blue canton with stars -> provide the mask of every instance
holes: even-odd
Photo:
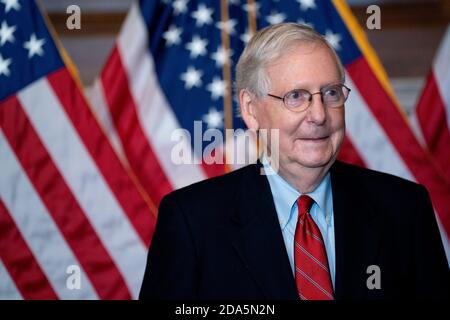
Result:
[[[159,83],[181,126],[194,135],[194,121],[204,121],[203,130],[210,128],[224,129],[223,102],[226,86],[222,76],[222,67],[226,59],[230,59],[233,77],[235,65],[249,38],[248,25],[248,15],[249,5],[246,0],[228,0],[229,21],[221,23],[220,0],[140,0],[140,9],[149,31],[149,49],[154,59]],[[331,1],[327,0],[287,0],[255,1],[254,5],[257,15],[257,28],[260,29],[271,24],[282,22],[296,22],[308,24],[325,36],[334,47],[345,65],[350,63],[360,57],[361,53]],[[230,52],[221,47],[221,32],[222,28],[230,35]],[[238,103],[233,98],[234,128],[245,128],[244,124],[235,111]]]
[[[0,101],[19,91],[28,85],[48,74],[59,69],[64,66],[63,62],[46,26],[43,18],[38,8],[33,0],[0,0]]]

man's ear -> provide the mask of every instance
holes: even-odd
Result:
[[[256,112],[256,96],[245,89],[242,89],[239,94],[240,111],[243,119],[246,125],[249,129],[258,130],[259,128],[259,123],[257,119]]]

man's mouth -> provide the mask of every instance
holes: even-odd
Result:
[[[328,136],[322,136],[318,137],[310,137],[300,138],[300,140],[305,141],[317,142],[321,142],[326,140],[330,137]]]

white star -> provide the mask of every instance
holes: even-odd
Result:
[[[254,11],[256,17],[257,16],[259,15],[259,10],[261,6],[258,2],[254,1],[256,2],[251,3],[247,3],[243,5],[243,9],[248,13],[250,11]]]
[[[176,26],[172,25],[171,25],[168,30],[164,32],[163,37],[166,41],[166,46],[170,46],[175,44],[179,44],[181,40],[181,38],[180,37],[182,32],[181,28],[177,28]]]
[[[312,23],[308,22],[307,23],[304,19],[300,19],[296,22],[299,24],[305,25],[310,27],[313,28],[314,28],[314,25]]]
[[[207,90],[211,92],[211,95],[212,99],[216,100],[221,97],[224,97],[226,90],[227,87],[226,82],[217,77],[214,77],[213,81],[207,86]]]
[[[238,5],[240,1],[238,0],[228,0],[229,4],[234,5]]]
[[[175,0],[172,5],[174,10],[174,14],[177,15],[182,13],[186,13],[187,9],[187,4],[188,0]]]
[[[340,49],[340,45],[339,43],[342,39],[341,35],[337,34],[339,33],[333,33],[331,30],[327,30],[325,36],[326,40],[332,45],[335,50],[339,50]]]
[[[297,0],[297,3],[298,1],[300,5],[300,9],[303,11],[305,11],[309,9],[313,9],[316,8],[315,0]]]
[[[200,4],[197,10],[192,13],[191,15],[196,21],[196,26],[201,27],[206,24],[208,25],[212,23],[213,22],[212,15],[214,11],[214,10],[207,7],[203,4]]]
[[[191,58],[195,58],[201,55],[201,56],[206,55],[207,52],[206,47],[209,41],[205,39],[201,39],[198,35],[194,35],[192,41],[186,44],[186,48],[190,51],[190,56]]]
[[[223,112],[219,111],[214,107],[211,107],[208,113],[203,116],[203,121],[207,123],[207,127],[210,128],[222,128],[223,126],[223,121],[224,115],[223,117]]]
[[[244,42],[244,44],[247,44],[253,36],[254,35],[253,32],[252,32],[247,29],[240,37],[240,40]]]
[[[4,4],[5,6],[5,12],[7,13],[12,9],[19,11],[21,8],[21,4],[20,6],[19,0],[0,0],[0,2]]]
[[[266,21],[270,24],[272,25],[276,24],[281,23],[286,19],[286,15],[285,14],[272,11],[270,15],[266,17]]]
[[[10,73],[9,66],[12,62],[12,58],[4,60],[1,54],[0,55],[0,76],[3,75],[9,77]]]
[[[35,55],[43,56],[44,52],[42,48],[45,42],[45,38],[39,39],[38,39],[34,33],[31,36],[30,40],[24,43],[24,48],[28,50],[28,58],[32,58]]]
[[[6,22],[7,21],[3,21],[0,30],[0,46],[3,46],[6,42],[10,41],[9,42],[13,43],[15,39],[13,35],[13,34],[17,28],[18,27],[14,26],[9,27]]]
[[[212,54],[212,59],[215,60],[217,68],[218,67],[223,67],[226,63],[230,63],[230,58],[233,54],[233,51],[230,49],[225,49],[224,47],[220,46],[219,46],[217,50],[217,51]]]
[[[185,82],[185,89],[190,89],[195,86],[196,87],[200,87],[202,83],[201,78],[203,74],[204,73],[200,70],[196,70],[194,67],[190,66],[186,72],[182,74],[180,78]]]
[[[234,35],[235,31],[235,26],[237,23],[238,22],[234,19],[229,19],[229,20],[224,22],[220,21],[216,24],[216,28],[217,26],[222,32],[223,30],[230,35]]]

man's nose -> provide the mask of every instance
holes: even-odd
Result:
[[[318,125],[325,123],[326,119],[326,107],[322,101],[322,97],[320,93],[316,93],[312,95],[309,107],[307,111],[308,120]]]

